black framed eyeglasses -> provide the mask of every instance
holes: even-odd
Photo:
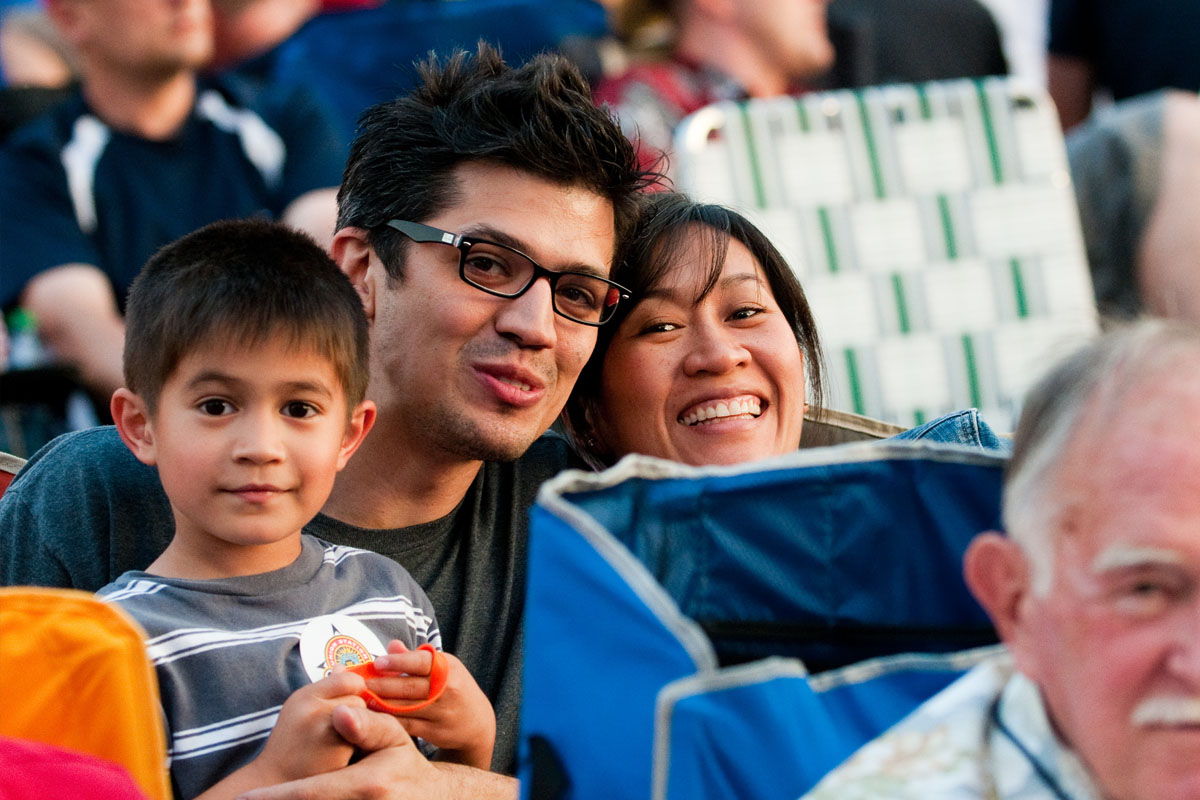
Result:
[[[521,296],[541,277],[546,277],[550,282],[553,311],[577,323],[593,326],[603,325],[612,318],[621,299],[630,297],[629,290],[616,283],[589,273],[548,270],[522,252],[506,245],[453,233],[419,223],[393,219],[385,223],[415,242],[447,244],[460,251],[459,272],[462,280],[475,288],[499,297],[514,298]]]

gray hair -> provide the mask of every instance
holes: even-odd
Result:
[[[1124,410],[1155,390],[1163,378],[1179,370],[1182,362],[1191,362],[1191,370],[1200,369],[1200,328],[1182,322],[1146,319],[1125,325],[1099,337],[1055,367],[1029,392],[1015,433],[1013,453],[1005,477],[1003,515],[1005,529],[1027,554],[1033,574],[1033,592],[1044,595],[1052,586],[1054,539],[1068,513],[1087,499],[1072,494],[1067,466],[1080,447],[1101,447],[1105,431],[1114,427]]]

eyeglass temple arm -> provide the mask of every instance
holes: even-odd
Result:
[[[464,236],[454,234],[437,228],[419,223],[401,220],[389,220],[386,224],[417,242],[433,242],[449,244],[456,247],[462,242]]]

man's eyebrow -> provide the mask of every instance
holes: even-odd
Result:
[[[1183,563],[1183,558],[1179,553],[1171,549],[1121,544],[1115,544],[1102,551],[1094,560],[1091,567],[1092,573],[1098,575],[1129,568],[1156,566],[1176,566]]]
[[[528,254],[530,248],[527,243],[503,231],[486,224],[478,224],[465,229],[461,235],[470,240],[484,239],[519,251],[524,254]],[[553,272],[568,272],[588,274],[605,279],[609,279],[609,271],[601,269],[594,265],[575,262],[555,266]],[[535,259],[536,263],[542,264]]]

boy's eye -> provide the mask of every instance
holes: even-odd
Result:
[[[306,418],[315,415],[317,411],[316,407],[307,402],[299,401],[294,401],[285,405],[283,409],[284,415],[295,418]]]
[[[199,404],[199,410],[203,413],[210,416],[219,416],[228,413],[232,410],[232,405],[226,401],[218,399],[206,399]]]

